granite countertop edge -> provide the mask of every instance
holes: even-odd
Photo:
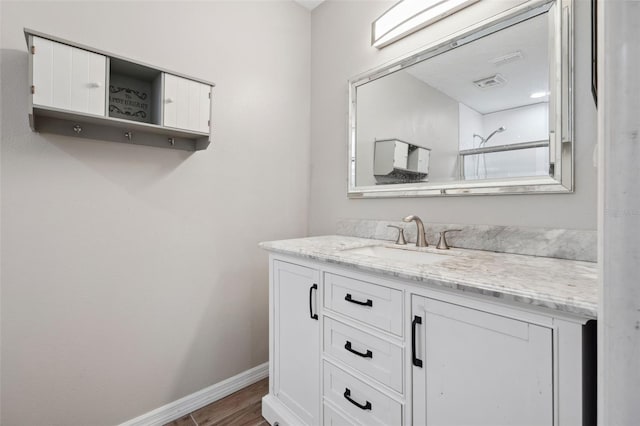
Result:
[[[379,273],[383,275],[425,284],[431,287],[444,288],[502,299],[576,315],[591,319],[597,318],[597,268],[596,263],[454,248],[442,255],[450,255],[445,261],[429,265],[419,265],[412,262],[389,260],[379,263],[379,259],[368,256],[348,253],[353,249],[372,246],[394,246],[391,242],[364,238],[331,235],[263,242],[258,246],[271,252],[351,267],[361,271]],[[402,249],[412,249],[410,245]]]

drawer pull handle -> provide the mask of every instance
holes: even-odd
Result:
[[[372,351],[367,349],[366,353],[362,353],[352,349],[352,344],[350,341],[346,341],[344,348],[348,351],[354,354],[364,358],[372,358],[373,356]]]
[[[373,306],[373,302],[371,299],[367,299],[367,301],[365,302],[360,301],[356,300],[353,299],[351,294],[347,293],[345,297],[345,300],[352,303],[364,306],[368,306],[371,307]]]
[[[412,323],[412,362],[414,366],[422,368],[423,366],[423,361],[417,358],[416,353],[416,328],[418,324],[422,324],[422,318],[418,316],[414,316]]]
[[[344,397],[346,399],[354,405],[363,410],[371,410],[372,408],[372,404],[368,401],[363,405],[355,401],[350,397],[351,393],[350,389],[349,388],[345,388]]]
[[[313,284],[310,288],[309,293],[309,308],[310,318],[316,320],[318,320],[318,315],[313,312],[313,291],[318,289],[316,288],[318,288],[317,284]]]

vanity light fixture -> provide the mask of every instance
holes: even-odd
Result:
[[[549,92],[547,91],[543,91],[541,92],[536,92],[531,94],[530,97],[530,98],[534,99],[541,98],[545,97],[549,95]]]
[[[452,14],[480,0],[401,0],[393,6],[372,23],[372,47],[381,48]]]

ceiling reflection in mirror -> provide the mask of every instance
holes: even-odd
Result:
[[[384,191],[397,187],[401,189],[439,187],[454,184],[515,181],[537,177],[549,180],[554,177],[553,151],[550,157],[550,139],[554,135],[556,108],[549,103],[561,98],[551,92],[559,86],[554,71],[556,16],[551,2],[542,9],[492,32],[475,37],[472,41],[422,60],[414,55],[411,66],[398,65],[396,70],[388,68],[381,78],[373,74],[367,79],[352,81],[350,189],[373,188]]]

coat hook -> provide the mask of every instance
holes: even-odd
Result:
[[[169,137],[168,140],[170,145],[173,146],[175,145],[175,138],[171,137]]]
[[[82,127],[79,125],[77,124],[73,126],[73,130],[76,134],[80,134],[82,131]]]
[[[124,133],[124,136],[130,141],[131,141],[133,132],[132,131],[128,131]]]

